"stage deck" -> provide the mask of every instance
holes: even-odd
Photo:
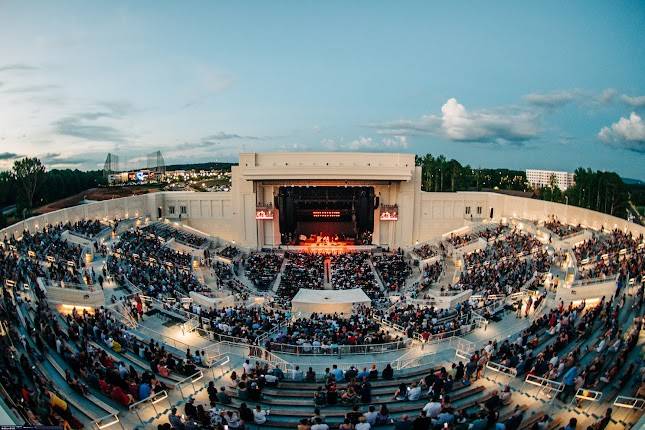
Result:
[[[355,252],[368,252],[375,251],[378,247],[375,245],[355,245],[349,242],[330,242],[326,243],[321,242],[317,243],[313,243],[301,245],[283,245],[279,248],[282,250],[297,252],[311,253],[331,255]]]

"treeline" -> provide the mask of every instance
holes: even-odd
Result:
[[[435,157],[431,153],[422,156],[416,155],[416,164],[422,167],[422,190],[438,192],[445,191],[479,191],[483,189],[498,189],[521,191],[529,191],[530,187],[526,179],[526,175],[524,171],[505,169],[474,169],[468,165],[464,165],[453,159],[448,160],[443,154]]]
[[[13,170],[0,172],[0,209],[16,205],[16,216],[21,219],[24,214],[28,214],[32,209],[73,195],[94,187],[105,184],[102,171],[85,171],[66,169],[55,169],[48,171],[43,170],[37,173],[30,172],[31,177],[26,177],[22,174],[18,174]],[[32,200],[25,190],[24,181],[32,180],[38,174],[38,178]],[[4,227],[8,220],[0,211],[0,227]]]
[[[542,188],[540,195],[542,199],[552,201],[571,204],[627,219],[630,194],[627,187],[616,172],[594,171],[590,169],[578,168],[574,172],[575,185],[564,192],[553,186]]]
[[[422,190],[436,192],[445,191],[478,191],[489,189],[509,190],[533,192],[533,197],[545,200],[569,204],[602,212],[623,218],[627,218],[630,198],[638,204],[643,199],[644,187],[625,185],[619,175],[614,172],[594,171],[590,169],[579,168],[575,170],[575,185],[564,192],[558,188],[554,180],[551,185],[534,190],[527,181],[525,171],[502,169],[474,169],[468,165],[464,165],[453,159],[448,160],[442,155],[435,157],[429,153],[422,156],[416,155],[416,164],[422,167]]]

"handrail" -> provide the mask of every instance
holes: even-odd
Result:
[[[412,342],[412,339],[405,339],[403,340],[386,343],[381,343],[358,345],[323,345],[317,346],[309,345],[305,346],[280,343],[271,343],[271,351],[292,355],[322,356],[339,354],[344,355],[353,355],[385,353],[408,348]]]
[[[617,275],[585,279],[580,279],[576,280],[572,283],[571,288],[579,288],[606,282],[612,281],[617,282],[619,274],[615,274]]]
[[[137,402],[130,404],[128,408],[130,412],[134,410],[139,420],[142,424],[144,423],[139,411],[141,406],[147,406],[146,404],[153,407],[154,412],[155,410],[155,415],[159,415],[157,409],[155,405],[160,402],[164,400],[168,400],[169,407],[171,406],[167,391],[163,390]]]
[[[520,390],[523,391],[526,384],[530,384],[539,387],[538,394],[543,390],[549,390],[549,393],[554,391],[558,394],[564,390],[564,383],[552,380],[529,374],[525,379]],[[556,398],[553,396],[550,401]]]
[[[182,384],[189,383],[193,388],[193,392],[196,393],[197,391],[194,384],[200,380],[203,379],[204,375],[202,370],[198,370],[198,371],[191,375],[175,383],[175,388],[179,390],[182,397],[185,399],[186,397],[184,394],[182,387]]]
[[[167,391],[163,390],[148,397],[144,399],[138,401],[129,405],[128,408],[131,411],[144,405],[147,403],[155,404],[162,400],[167,399],[168,395]]]
[[[632,409],[636,409],[641,410],[645,409],[645,399],[641,398],[631,397],[618,395],[612,404],[618,407]]]
[[[119,424],[122,429],[124,428],[122,423],[120,421],[118,414],[110,414],[92,421],[92,426],[99,430],[102,430],[110,427],[114,425]]]
[[[486,369],[490,370],[494,372],[500,373],[510,377],[516,377],[517,375],[517,370],[492,361],[488,361],[486,364]]]
[[[584,400],[595,402],[599,402],[603,395],[602,392],[587,389],[580,387],[576,392],[576,393],[572,399],[571,404],[577,399]]]

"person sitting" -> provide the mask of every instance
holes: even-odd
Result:
[[[485,401],[484,405],[487,410],[490,411],[498,411],[503,405],[497,390],[494,390],[491,397]]]
[[[237,392],[239,399],[244,401],[249,399],[248,393],[247,384],[245,380],[242,380],[238,385],[238,392]]]
[[[253,412],[254,419],[254,423],[260,425],[265,424],[267,420],[267,416],[268,416],[270,412],[269,408],[265,411],[262,410],[260,405],[257,405],[254,411]]]
[[[420,386],[416,383],[413,383],[411,387],[409,388],[408,392],[407,397],[409,401],[415,401],[420,399],[421,397],[422,390]]]
[[[378,371],[376,365],[377,364],[372,364],[371,368],[369,372],[368,378],[371,380],[376,380],[378,377]],[[389,366],[389,363],[388,364]]]
[[[337,404],[338,400],[338,394],[336,390],[336,385],[332,383],[327,388],[327,404],[329,405],[333,405]]]
[[[221,387],[219,393],[217,393],[217,401],[222,404],[230,404],[231,400],[230,396],[226,393],[225,387]]]
[[[413,425],[413,423],[409,420],[409,416],[407,414],[403,414],[400,419],[394,422],[394,429],[397,430],[411,430]]]
[[[325,423],[319,418],[315,418],[313,421],[314,424],[309,428],[312,430],[329,430],[329,425]]]
[[[359,418],[359,423],[355,425],[355,430],[370,430],[371,428],[371,424],[366,421],[366,417],[363,416]]]
[[[185,405],[184,413],[188,419],[193,420],[197,417],[197,410],[194,404],[194,398],[190,397]]]
[[[344,403],[348,404],[352,404],[356,402],[357,400],[357,396],[355,391],[352,385],[349,385],[347,389],[342,393],[341,397],[341,401]]]
[[[268,373],[264,375],[264,377],[265,385],[269,387],[277,387],[278,385],[278,377],[272,374]]]
[[[133,396],[127,393],[120,387],[120,386],[116,385],[112,388],[111,397],[113,399],[123,406],[128,406],[134,402]]]
[[[386,404],[383,404],[379,410],[379,411],[376,418],[376,425],[382,425],[387,424],[390,420],[389,412],[388,408]]]
[[[182,416],[177,415],[177,407],[172,407],[171,412],[168,417],[169,422],[173,429],[177,430],[181,430],[185,429],[185,425],[181,417]]]
[[[408,387],[405,383],[401,383],[398,388],[394,394],[393,399],[399,401],[407,400],[408,391]]]
[[[386,380],[390,380],[393,379],[393,375],[394,371],[390,364],[388,363],[382,372],[382,378]]]
[[[376,412],[376,410],[375,406],[371,405],[368,408],[368,412],[364,413],[364,417],[367,423],[371,425],[375,425],[377,420],[378,412]]]
[[[350,424],[354,425],[358,424],[360,418],[363,418],[363,413],[359,412],[359,408],[357,404],[352,407],[352,411],[351,411],[346,414],[346,418],[350,421]]]
[[[512,392],[510,386],[506,385],[503,391],[499,395],[500,400],[503,405],[508,405],[511,401]]]
[[[316,374],[310,366],[306,374],[305,379],[306,382],[312,383],[316,382]]]
[[[327,402],[327,393],[324,392],[322,386],[319,386],[315,392],[314,393],[314,404],[317,406],[324,406]]]

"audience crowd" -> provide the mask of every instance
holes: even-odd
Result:
[[[247,278],[249,278],[257,288],[265,290],[269,288],[276,278],[281,268],[284,259],[282,255],[277,253],[267,253],[255,252],[243,259],[242,264],[244,268]]]

